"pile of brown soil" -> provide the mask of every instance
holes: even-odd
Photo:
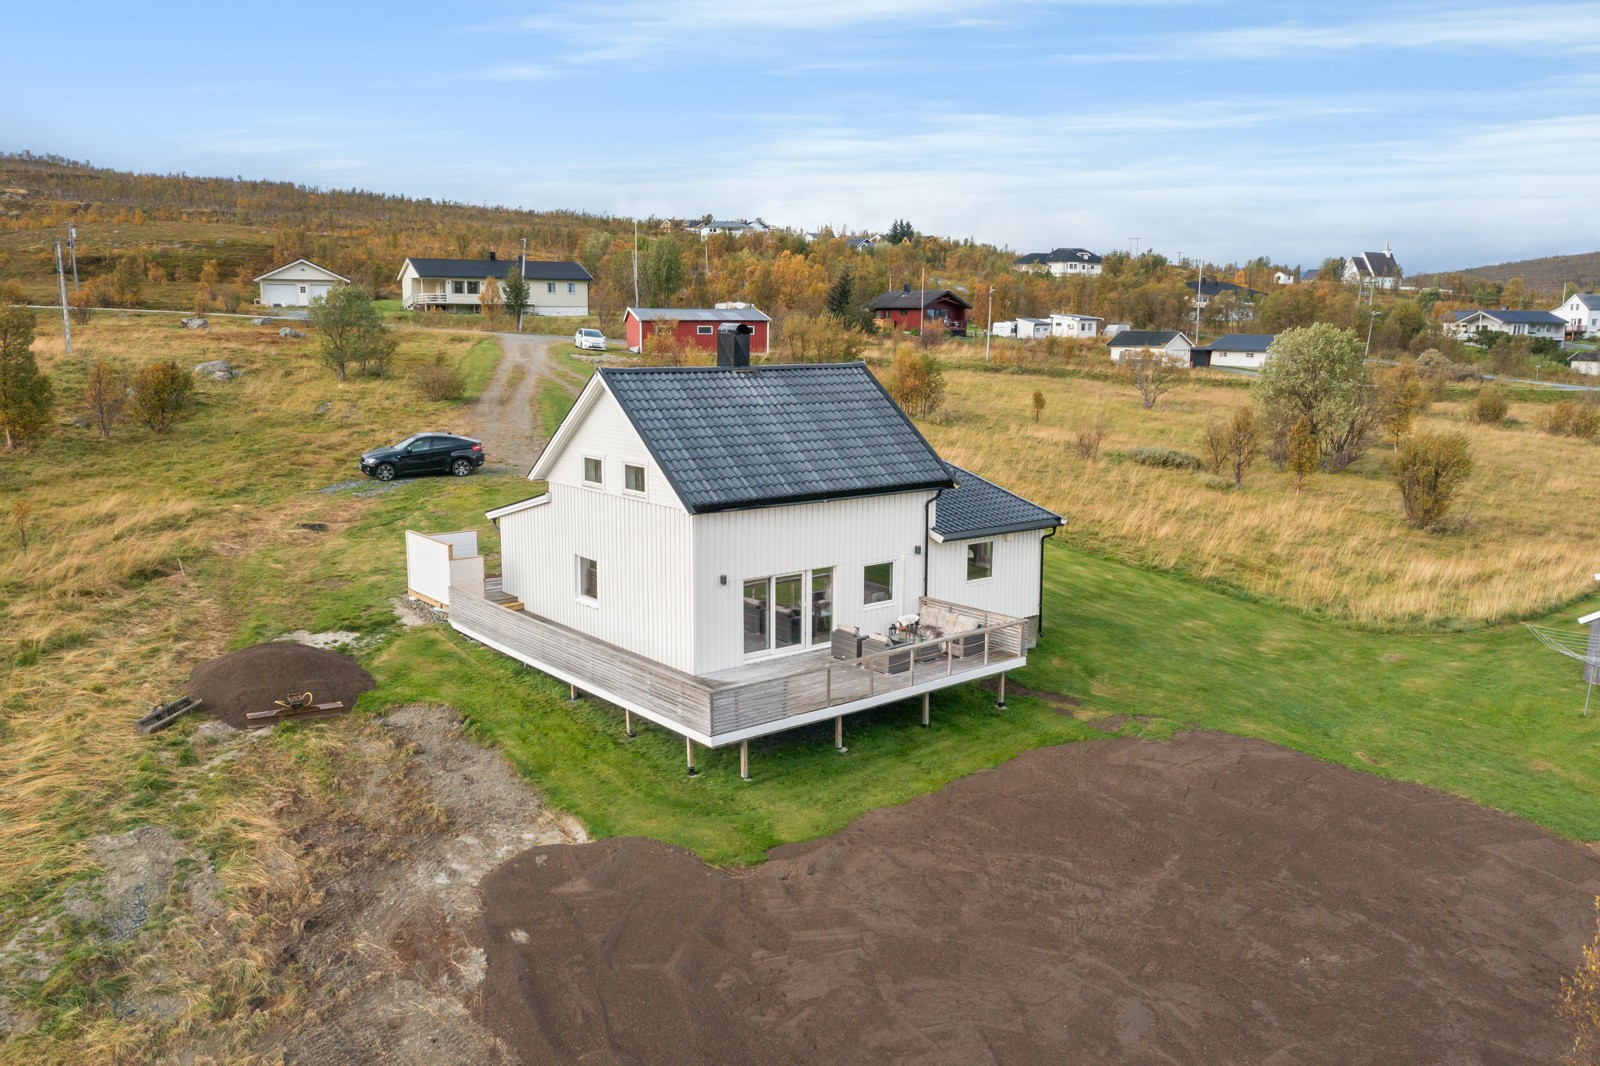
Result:
[[[353,659],[336,653],[291,642],[271,642],[248,647],[205,663],[193,671],[184,692],[202,701],[204,711],[238,729],[259,727],[265,723],[246,719],[247,712],[270,710],[290,693],[311,692],[316,703],[343,701],[349,708],[360,693],[376,687],[373,678]]]
[[[1041,749],[895,809],[872,812],[828,839],[776,849],[766,864],[727,874],[674,847],[634,838],[530,849],[483,881],[488,957],[483,1016],[528,1061],[867,1062],[1553,1062],[1569,1043],[1556,1011],[1560,978],[1578,962],[1600,887],[1600,856],[1522,821],[1419,786],[1364,775],[1256,740],[1192,733],[1164,743],[1117,739]]]

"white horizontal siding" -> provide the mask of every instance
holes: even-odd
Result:
[[[696,602],[694,673],[703,674],[735,667],[746,661],[743,646],[743,581],[834,567],[834,625],[858,625],[868,632],[883,632],[896,617],[914,611],[923,589],[922,547],[927,503],[934,493],[927,491],[694,516],[692,583]],[[895,562],[895,599],[868,607],[863,602],[863,566],[886,561]]]
[[[1023,618],[1030,618],[1039,615],[1039,582],[1044,532],[1035,530],[988,538],[994,542],[993,577],[984,580],[968,581],[966,571],[968,541],[933,542],[929,551],[929,597]]]

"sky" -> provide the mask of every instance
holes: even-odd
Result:
[[[1186,0],[764,0],[456,0],[450,3],[193,4],[6,4],[7,63],[0,67],[0,149],[44,151],[121,169],[259,178],[536,209],[571,208],[628,216],[760,218],[777,225],[880,231],[902,216],[923,231],[1031,251],[1063,246],[1144,250],[1230,263],[1264,255],[1293,267],[1390,244],[1409,273],[1600,249],[1600,3],[1476,2],[1215,3]]]

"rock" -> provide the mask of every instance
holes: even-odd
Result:
[[[315,532],[326,532],[328,529],[328,524],[320,522],[303,522],[298,524],[299,529]]]
[[[273,318],[269,316],[261,316],[252,319],[251,323],[258,326],[270,326],[273,322]]]
[[[322,416],[327,414],[332,410],[332,405],[330,401],[323,401],[317,405],[313,413],[316,416]]]
[[[198,364],[193,367],[193,373],[207,375],[219,381],[227,381],[239,376],[239,372],[226,361],[218,360],[213,360]]]
[[[287,325],[279,330],[280,337],[289,338],[300,338],[305,335],[301,332]]]
[[[241,732],[227,723],[217,719],[209,719],[196,729],[194,735],[213,741],[220,741],[229,739]]]
[[[94,423],[88,418],[81,416],[77,416],[72,419],[71,424],[74,428],[83,429],[88,429],[93,427]]]
[[[192,330],[207,329],[209,325],[208,321],[204,318],[195,317],[197,318],[185,318],[181,320],[182,324],[187,328]]]

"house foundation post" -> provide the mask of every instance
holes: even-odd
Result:
[[[579,692],[575,684],[569,683],[569,701],[577,701],[579,698]]]
[[[636,736],[633,726],[631,711],[625,708],[625,733],[627,738],[632,739]]]
[[[1002,710],[1006,708],[1005,696],[1006,682],[1006,676],[1003,672],[999,674],[997,709]]]
[[[922,719],[921,723],[924,728],[930,727],[930,694],[925,692],[922,696]]]
[[[743,780],[750,780],[749,767],[749,757],[748,740],[743,740],[740,744],[740,775]]]
[[[691,738],[685,737],[686,747],[687,775],[691,777],[697,775],[693,746],[693,742]]]
[[[849,750],[843,745],[843,717],[838,715],[835,719],[835,744],[836,750],[842,754]]]

